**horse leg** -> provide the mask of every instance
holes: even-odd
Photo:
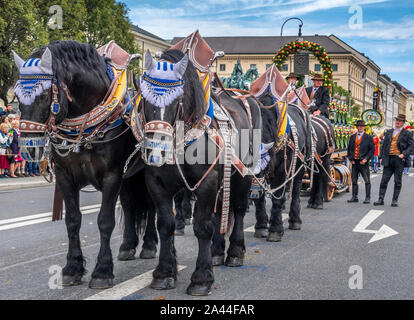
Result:
[[[214,226],[214,230],[211,248],[212,256],[212,265],[217,266],[224,265],[225,257],[225,239],[224,235],[220,234],[221,212],[221,208],[220,204],[222,203],[222,199],[221,194],[217,201],[217,205],[216,212],[213,217]]]
[[[227,253],[226,266],[235,267],[243,266],[244,260],[245,248],[244,229],[244,219],[248,206],[248,199],[251,183],[251,177],[242,178],[240,174],[237,173],[232,179],[231,189],[234,191],[231,197],[232,206],[234,214],[234,224],[230,239],[230,244]]]
[[[146,171],[145,177],[147,187],[149,192],[156,207],[157,215],[157,228],[159,233],[160,243],[159,263],[153,273],[153,279],[150,287],[157,290],[175,289],[177,277],[177,268],[176,253],[174,243],[174,237],[175,221],[173,211],[173,197],[168,193],[161,180],[151,174],[151,168]]]
[[[265,204],[266,204],[266,198],[264,194],[262,197],[256,200],[253,200],[255,205],[255,210],[256,220],[254,237],[259,238],[266,238],[268,235],[268,216],[267,216]]]
[[[121,188],[120,195],[120,199],[123,210],[124,218],[124,224],[123,241],[120,247],[118,256],[118,260],[123,261],[131,260],[135,259],[136,248],[138,245],[139,239],[136,230],[137,207],[136,203],[137,199],[133,196],[133,185],[129,179],[123,181]]]
[[[56,182],[61,193],[64,199],[66,211],[65,216],[65,220],[68,236],[68,251],[66,264],[62,271],[63,278],[62,282],[63,286],[72,286],[82,284],[81,279],[86,271],[84,267],[85,262],[82,253],[79,234],[81,225],[81,213],[79,207],[79,190],[74,187],[64,176],[59,173],[58,167],[56,173],[57,177]]]
[[[318,181],[318,173],[314,172],[313,175],[313,184],[310,191],[310,196],[308,200],[308,203],[307,208],[312,208],[315,202],[315,197]],[[317,167],[317,169],[318,169],[320,170],[321,169]],[[316,166],[318,166],[317,164]]]
[[[269,234],[266,240],[272,242],[277,242],[281,241],[284,232],[282,216],[282,209],[286,199],[284,193],[284,188],[281,188],[274,193],[274,197],[272,197],[271,219],[270,220]],[[272,180],[272,184],[271,187],[274,188],[278,186],[281,182],[283,183],[285,179],[283,173],[278,172]]]
[[[197,238],[199,247],[196,268],[191,277],[191,282],[186,292],[191,295],[202,296],[209,295],[211,292],[211,287],[214,281],[214,277],[212,265],[212,256],[211,247],[214,230],[213,213],[216,195],[212,190],[217,190],[217,176],[211,172],[207,180],[201,185],[197,191],[197,200],[195,208],[193,230],[194,228],[194,233]]]
[[[148,194],[147,196],[146,203],[147,216],[147,220],[145,232],[143,239],[142,249],[139,256],[142,259],[151,259],[156,257],[157,248],[158,240],[157,232],[155,223],[155,219],[156,211],[153,203]]]
[[[174,197],[175,209],[175,224],[176,222],[175,229],[175,234],[176,236],[180,236],[184,235],[185,223],[185,216],[183,207],[184,195],[185,190],[183,189],[176,193]]]
[[[304,174],[304,169],[301,169],[301,172],[294,178],[293,183],[292,197],[290,209],[289,214],[289,229],[294,230],[300,230],[301,228],[301,224],[302,222],[300,218],[300,192],[302,183],[302,179]]]
[[[187,190],[185,190],[183,199],[182,206],[184,214],[185,221],[185,225],[190,225],[191,223],[192,213],[191,198],[192,194],[191,191]]]
[[[89,287],[93,289],[105,289],[113,286],[113,262],[110,244],[110,239],[115,226],[115,208],[121,185],[121,177],[118,177],[115,173],[104,178],[102,193],[102,203],[98,218],[98,225],[100,233],[100,237],[101,243],[96,265],[89,283]]]
[[[312,207],[314,209],[322,210],[323,208],[324,191],[326,191],[327,183],[327,176],[323,168],[327,170],[329,169],[329,157],[325,157],[322,163],[323,169],[322,167],[319,168],[319,172],[317,176],[317,181],[315,197],[315,201]],[[325,188],[324,184],[326,184]]]

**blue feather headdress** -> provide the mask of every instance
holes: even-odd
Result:
[[[184,93],[184,81],[183,76],[188,64],[188,55],[185,55],[183,59],[175,64],[165,61],[155,61],[152,57],[148,50],[145,57],[145,66],[147,70],[143,75],[140,81],[140,85],[142,96],[152,104],[160,108],[164,108],[170,105],[173,101]]]
[[[34,102],[35,98],[41,94],[46,90],[50,89],[54,78],[52,68],[52,59],[50,50],[47,48],[41,58],[31,58],[25,61],[24,61],[13,51],[15,62],[20,72],[20,76],[14,88],[15,93],[21,103],[26,105],[30,105]]]

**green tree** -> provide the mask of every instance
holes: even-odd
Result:
[[[0,97],[6,105],[8,103],[7,92],[14,84],[18,76],[18,71],[15,66],[11,49],[14,50],[22,56],[28,56],[34,48],[46,44],[48,40],[47,34],[38,19],[33,1],[29,0],[7,1],[0,0],[0,5],[1,9],[0,14]]]
[[[54,40],[75,40],[90,43],[97,48],[113,40],[125,50],[130,53],[140,52],[130,28],[130,22],[127,15],[129,10],[124,4],[114,0],[39,0],[35,1],[27,0],[0,0],[0,98],[7,104],[7,92],[14,84],[18,76],[18,72],[13,61],[12,48],[24,59],[41,46],[45,45]],[[51,24],[57,24],[53,20],[57,12],[49,9],[57,4],[62,10],[62,28],[51,28]],[[131,66],[134,71],[139,72],[139,63],[134,61]]]

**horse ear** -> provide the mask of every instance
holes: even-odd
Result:
[[[155,66],[157,62],[155,60],[152,56],[149,50],[147,50],[145,56],[145,69],[147,70],[151,70]]]
[[[189,58],[188,54],[185,54],[183,58],[178,62],[174,65],[174,72],[178,79],[181,79],[183,76],[187,68],[188,64]]]
[[[52,54],[49,48],[46,48],[41,58],[40,65],[45,71],[50,71],[51,74],[52,72]]]
[[[20,57],[13,49],[12,51],[14,58],[15,63],[18,69],[20,70],[23,64],[24,64],[24,60],[21,58]]]

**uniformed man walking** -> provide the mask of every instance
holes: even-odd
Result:
[[[402,175],[404,167],[409,165],[406,160],[414,153],[414,143],[413,136],[411,132],[403,128],[406,121],[405,115],[398,115],[395,119],[395,128],[386,131],[381,149],[380,156],[383,167],[383,174],[380,185],[379,198],[374,204],[375,206],[384,205],[384,199],[388,183],[392,175],[394,175],[394,191],[391,206],[396,207],[398,206],[398,200],[402,185]]]
[[[375,152],[375,144],[372,136],[364,132],[366,124],[363,120],[358,120],[356,124],[358,132],[351,136],[348,147],[348,157],[352,164],[352,198],[348,201],[349,203],[358,202],[358,182],[359,174],[361,174],[363,179],[364,179],[366,196],[363,203],[366,204],[370,203],[371,188],[369,162]]]

